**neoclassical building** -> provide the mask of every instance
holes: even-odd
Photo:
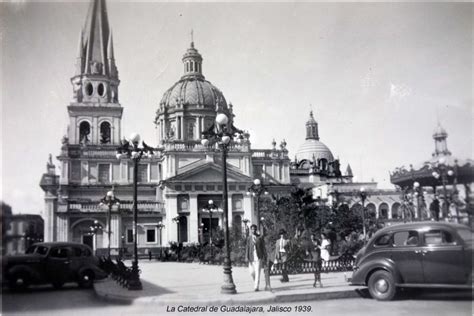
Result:
[[[133,221],[132,216],[133,196],[133,161],[116,159],[116,150],[122,138],[121,123],[124,108],[119,101],[119,73],[115,62],[113,41],[108,20],[105,0],[93,0],[90,6],[85,25],[80,34],[75,73],[71,79],[72,87],[72,100],[66,108],[69,116],[68,133],[63,139],[60,153],[57,157],[61,170],[58,175],[51,156],[48,161],[46,173],[42,176],[40,184],[45,193],[45,241],[74,241],[88,244],[94,248],[106,248],[108,243],[106,232],[111,231],[111,249],[128,248],[133,245]],[[222,226],[222,165],[218,151],[203,147],[200,143],[201,133],[214,122],[217,111],[226,113],[230,119],[234,120],[232,105],[228,104],[222,92],[203,77],[202,58],[192,42],[182,58],[184,75],[165,92],[156,112],[157,141],[156,155],[142,159],[138,167],[138,245],[141,251],[168,244],[169,241],[196,242],[212,227]],[[290,184],[290,159],[284,142],[277,148],[262,150],[251,149],[250,136],[247,132],[242,143],[233,145],[229,152],[227,162],[230,220],[240,226],[243,218],[255,221],[251,196],[245,194],[255,177],[266,177],[274,186],[275,190],[281,190]],[[107,224],[108,209],[100,206],[100,201],[111,188],[121,204],[111,209],[111,228]],[[202,210],[212,199],[218,208],[212,215],[212,223],[208,214]],[[101,226],[102,230],[91,230],[95,226]],[[165,226],[161,229],[156,225],[160,222]]]
[[[57,158],[60,168],[59,175],[51,155],[47,163],[47,170],[42,176],[40,184],[45,193],[45,241],[72,241],[85,243],[96,249],[106,248],[109,242],[113,250],[133,247],[133,161],[116,159],[116,150],[122,138],[121,121],[127,106],[119,102],[119,73],[115,62],[113,41],[108,20],[105,0],[92,0],[85,25],[81,31],[76,59],[76,73],[71,77],[72,89],[71,101],[66,108],[69,116],[68,131],[64,138]],[[222,180],[222,164],[220,152],[200,144],[201,133],[214,123],[217,112],[224,112],[233,124],[238,125],[232,106],[221,91],[204,77],[203,58],[192,41],[182,58],[183,74],[163,95],[156,111],[155,120],[157,143],[155,155],[143,158],[138,167],[138,246],[140,252],[166,245],[172,241],[199,243],[209,231],[223,225]],[[269,149],[253,149],[247,131],[242,142],[231,146],[227,159],[229,224],[241,227],[244,218],[256,223],[254,196],[246,194],[254,179],[258,178],[277,192],[289,192],[295,185],[313,189],[317,196],[326,196],[329,191],[336,189],[340,192],[352,192],[364,185],[376,189],[376,183],[352,183],[352,170],[348,164],[344,175],[340,169],[340,163],[325,144],[320,141],[318,125],[311,111],[306,127],[306,137],[292,162],[284,139],[278,146],[274,139]],[[369,198],[381,218],[392,218],[397,202],[395,190]],[[101,200],[110,189],[121,203],[111,208],[111,224],[108,228],[108,209],[100,205]],[[218,208],[211,214],[204,209],[211,199]],[[111,234],[110,242],[107,238],[109,230]]]

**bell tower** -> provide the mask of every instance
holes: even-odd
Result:
[[[118,72],[115,62],[112,33],[109,26],[105,0],[93,0],[90,4],[85,24],[79,35],[79,39],[75,74],[71,79],[73,90],[73,98],[68,110],[70,121],[68,131],[68,144],[95,145],[115,145],[119,144],[121,133],[120,129],[123,110],[118,99],[118,88],[120,81],[118,77]]]

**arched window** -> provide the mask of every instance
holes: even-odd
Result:
[[[375,218],[376,216],[376,208],[375,204],[371,203],[370,203],[366,205],[367,216],[370,218]]]
[[[103,122],[100,126],[100,143],[103,144],[109,144],[111,141],[111,127],[109,122]]]
[[[326,171],[328,163],[327,159],[323,158],[319,160],[319,165],[320,169],[324,171],[325,169]]]
[[[79,132],[80,138],[79,140],[81,144],[86,144],[90,142],[90,126],[88,122],[85,121],[81,123],[79,127]]]
[[[401,217],[400,210],[401,212],[400,207],[400,203],[396,202],[392,205],[392,209],[391,211],[392,215],[392,219],[396,219],[400,217]]]
[[[235,215],[233,220],[233,224],[232,224],[235,229],[240,236],[242,233],[242,219],[241,215]]]
[[[195,135],[194,131],[195,129],[195,123],[193,122],[189,122],[188,125],[188,135],[187,135],[189,140],[193,140]]]

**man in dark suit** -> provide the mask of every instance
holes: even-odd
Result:
[[[259,286],[261,270],[267,258],[265,246],[264,238],[257,233],[257,227],[254,223],[250,228],[251,232],[246,241],[245,258],[249,265],[249,270],[252,277],[254,281],[254,290],[259,292]]]

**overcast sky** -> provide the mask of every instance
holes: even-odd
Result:
[[[153,119],[162,94],[180,78],[183,70],[181,58],[190,43],[190,30],[194,30],[195,45],[204,58],[203,73],[234,105],[237,127],[251,131],[252,148],[270,148],[272,140],[286,139],[292,159],[305,137],[305,126],[311,107],[318,122],[320,138],[341,161],[344,170],[349,162],[358,181],[378,180],[380,188],[390,187],[389,172],[400,166],[428,160],[434,148],[432,134],[438,119],[448,132],[448,147],[457,157],[472,157],[473,111],[472,79],[473,5],[441,3],[239,3],[167,3],[147,2],[137,3],[109,0],[107,4],[120,80],[119,95],[124,111],[122,130],[125,136],[137,130],[148,143],[156,145],[157,141]],[[2,199],[11,205],[15,213],[39,213],[43,208],[43,193],[39,186],[41,175],[45,172],[48,154],[58,155],[67,126],[67,107],[72,98],[70,79],[74,73],[79,33],[84,24],[89,1],[38,3],[21,2],[0,4],[1,41],[2,169]]]

